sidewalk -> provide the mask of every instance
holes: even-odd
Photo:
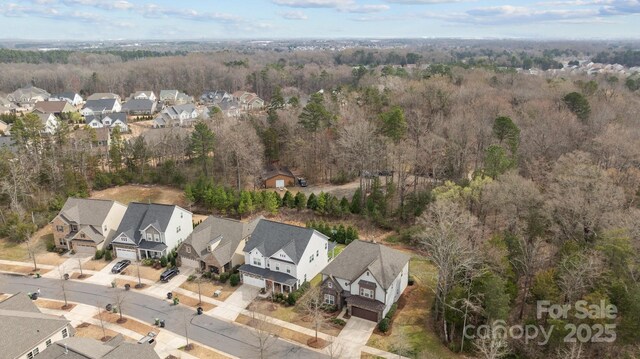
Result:
[[[75,271],[79,272],[80,265],[79,260],[83,263],[87,262],[92,258],[91,255],[82,256],[77,254],[75,257],[71,257],[66,260],[58,266],[50,266],[54,269],[43,275],[44,278],[59,279],[65,274],[69,274],[70,275]]]

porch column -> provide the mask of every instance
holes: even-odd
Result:
[[[275,292],[275,283],[276,282],[272,281],[272,292]]]

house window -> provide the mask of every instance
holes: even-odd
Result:
[[[261,266],[261,260],[258,258],[253,258],[253,264],[257,266]]]
[[[35,356],[39,354],[39,348],[36,347],[33,351],[33,355]]]
[[[152,240],[152,236],[154,236],[150,233],[147,233],[146,235],[146,239],[150,241]]]
[[[154,234],[154,239],[156,242],[160,242],[160,238],[159,234]]]
[[[275,266],[275,270],[278,271],[280,270],[279,263],[276,263]]]
[[[329,294],[325,294],[324,297],[324,302],[327,304],[334,305],[335,303],[335,298],[334,296]]]
[[[320,257],[319,256],[319,250],[316,251],[316,256]]]
[[[310,257],[309,261],[310,263],[314,260],[314,256],[313,253]]]
[[[185,248],[187,253],[191,253],[191,247],[187,246]]]
[[[360,287],[360,296],[362,296],[368,298],[373,299],[373,290]]]
[[[84,238],[82,239],[86,238],[86,237],[85,233],[81,233],[80,236],[80,238]]]
[[[328,249],[328,242],[325,242],[325,249]]]
[[[64,230],[64,226],[60,225],[57,225],[56,227],[56,231],[59,232],[63,232]]]
[[[68,329],[66,328],[62,330],[62,335],[63,339],[68,337]]]
[[[27,359],[33,359],[33,354],[34,353],[31,352],[27,353]]]
[[[71,225],[71,230],[75,232],[76,231],[78,230],[78,227],[75,225]]]
[[[328,288],[333,288],[332,282],[328,282],[327,284]]]
[[[347,286],[349,286],[349,282],[345,281],[345,286],[349,287]]]
[[[49,339],[45,342],[46,346],[47,347],[48,347],[52,344],[52,340],[50,339]]]
[[[291,272],[291,267],[289,266],[286,267],[286,272],[290,274]]]
[[[181,231],[181,227],[179,225],[177,228],[177,232],[175,233],[179,233]]]

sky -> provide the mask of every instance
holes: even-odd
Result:
[[[499,38],[554,39],[638,39],[640,35],[640,0],[497,0],[493,1],[467,0],[0,0],[0,39],[55,40],[147,40],[154,39],[177,40],[272,39],[313,38]]]

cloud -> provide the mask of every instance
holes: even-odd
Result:
[[[305,14],[301,11],[289,11],[291,12],[286,12],[281,14],[282,17],[287,20],[307,20],[308,18],[306,14]]]
[[[343,8],[348,6],[355,5],[354,0],[272,0],[273,3],[280,6],[283,6],[299,8]]]
[[[432,5],[437,4],[454,3],[474,1],[475,0],[386,0],[386,2],[391,3],[407,5]]]
[[[339,8],[340,11],[352,13],[373,13],[386,11],[390,9],[391,8],[387,5],[377,5],[371,4],[373,5],[354,5],[342,8]]]
[[[128,1],[124,0],[62,0],[63,4],[71,7],[80,6],[95,7],[100,9],[109,10],[128,10],[134,8],[134,4]]]

